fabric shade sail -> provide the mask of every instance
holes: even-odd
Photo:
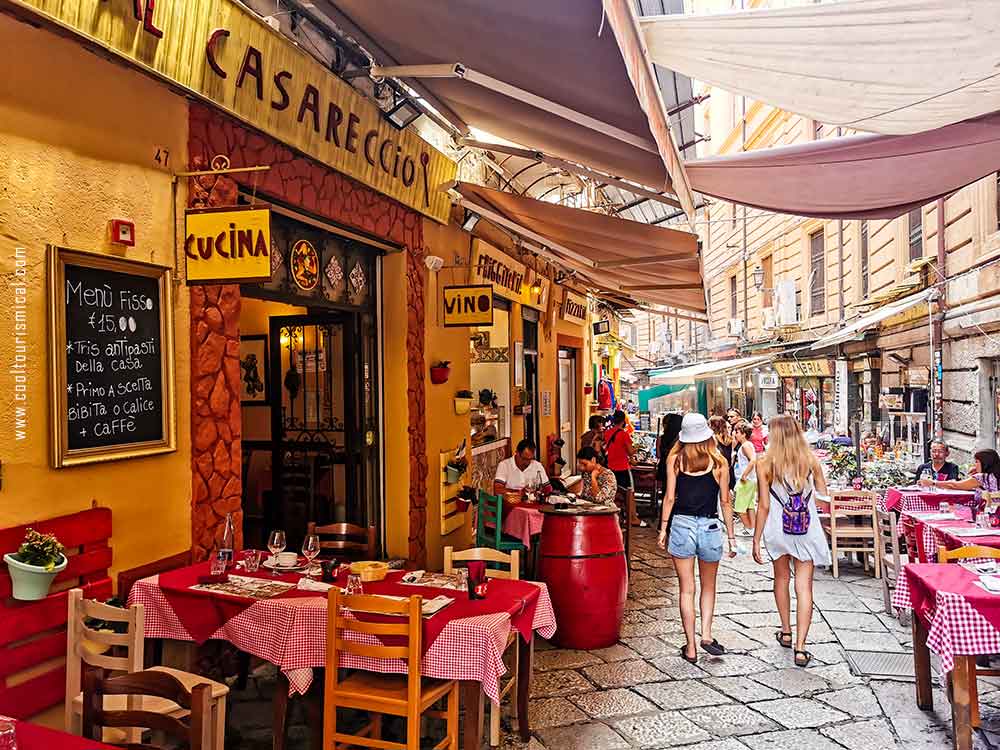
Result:
[[[649,380],[652,385],[690,385],[702,380],[717,377],[757,365],[771,358],[770,356],[752,356],[722,360],[716,360],[665,370],[655,370],[650,372]]]
[[[657,64],[727,90],[828,124],[883,134],[903,134],[927,131],[1000,109],[1000,9],[996,0],[849,0],[724,14],[646,17],[640,22],[652,60]]]
[[[944,196],[1000,169],[1000,112],[923,133],[901,136],[857,135],[753,151],[686,162],[686,170],[694,190],[721,199],[763,209],[804,216],[837,219],[891,218]]]
[[[498,191],[469,183],[457,183],[456,188],[462,197],[462,206],[547,247],[557,262],[576,271],[594,289],[611,293],[621,300],[666,305],[690,311],[705,313],[706,308],[697,236],[691,233],[650,225]]]
[[[405,80],[465,136],[471,126],[508,141],[661,191],[674,192],[689,213],[693,215],[693,200],[667,126],[667,119],[629,0],[603,0],[610,8],[605,19],[601,0],[507,0],[503,2],[396,0],[390,4],[360,0],[315,0],[315,5],[372,54],[378,72]]]

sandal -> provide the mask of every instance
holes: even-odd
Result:
[[[701,641],[701,648],[711,655],[717,657],[726,654],[726,649],[714,639],[710,642]]]
[[[790,632],[785,632],[777,631],[775,634],[776,639],[781,646],[785,648],[792,648],[793,634]]]
[[[697,655],[697,651],[695,657],[690,657],[687,655],[686,646],[680,648],[680,656],[686,661],[691,664],[696,664],[698,660]]]
[[[794,662],[796,666],[802,668],[806,667],[811,663],[813,656],[810,652],[803,650],[796,650],[794,654]]]

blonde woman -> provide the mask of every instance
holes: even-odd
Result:
[[[736,478],[734,509],[744,527],[744,535],[753,536],[755,524],[753,518],[752,512],[755,508],[757,500],[757,484],[755,466],[757,455],[752,439],[753,428],[748,422],[742,422],[733,429],[735,440],[733,465],[733,473]]]
[[[815,566],[831,564],[830,552],[819,520],[815,497],[817,493],[826,495],[827,489],[821,466],[807,444],[797,421],[787,414],[773,417],[769,424],[769,440],[767,452],[757,460],[758,504],[752,554],[757,564],[764,564],[761,545],[762,537],[772,562],[774,573],[774,593],[781,623],[776,639],[784,648],[792,648],[793,640],[789,587],[791,570],[794,566],[796,597],[797,601],[794,658],[796,666],[807,667],[813,657],[805,648],[812,615],[813,601],[812,587]]]
[[[712,635],[718,566],[724,550],[722,526],[718,513],[721,500],[730,558],[736,555],[729,484],[730,467],[718,450],[713,432],[703,415],[691,413],[684,416],[679,437],[667,460],[667,493],[663,506],[658,546],[666,549],[673,558],[680,584],[679,605],[686,643],[680,654],[687,662],[697,663],[697,645],[695,634],[695,562],[697,558],[700,581],[701,648],[713,656],[722,656],[727,651]]]

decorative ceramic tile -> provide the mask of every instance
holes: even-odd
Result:
[[[366,284],[366,274],[360,262],[354,265],[354,267],[350,273],[350,281],[356,293],[360,293]]]
[[[331,287],[338,287],[342,282],[344,278],[343,268],[339,259],[336,255],[331,255],[325,269],[325,275]]]

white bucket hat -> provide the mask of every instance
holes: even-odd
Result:
[[[680,443],[700,443],[712,438],[714,434],[705,417],[699,413],[689,413],[684,415],[679,438]]]

